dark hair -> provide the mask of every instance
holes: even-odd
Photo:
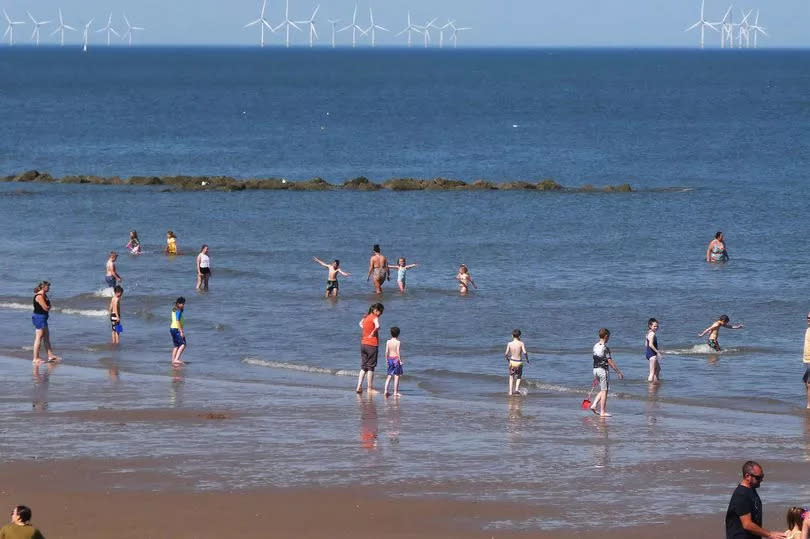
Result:
[[[719,239],[722,234],[723,234],[722,231],[718,231],[715,235],[715,239]]]
[[[610,336],[610,330],[606,328],[600,328],[598,332],[599,337],[600,339],[604,339]]]
[[[379,244],[374,244],[373,247],[373,252],[378,253],[380,253],[380,248]]]
[[[514,338],[520,338],[521,334],[521,333],[520,329],[514,329],[512,332],[513,339]]]
[[[206,248],[208,247],[208,244],[203,244],[201,247],[200,252],[201,252]]]
[[[648,328],[650,328],[651,327],[653,323],[658,323],[658,320],[655,318],[650,318],[648,321]]]
[[[744,463],[742,469],[742,473],[743,477],[746,475],[754,475],[753,472],[755,468],[763,469],[757,462],[748,460]]]
[[[181,296],[182,297],[178,297],[175,303],[175,307],[180,304],[185,304],[186,300],[185,298]]]
[[[378,310],[381,314],[384,310],[384,308],[383,304],[380,303],[376,303],[371,306],[371,310]]]
[[[116,285],[113,289],[114,293],[123,293],[124,290],[123,289],[120,285]]]
[[[30,522],[32,516],[32,512],[30,508],[23,505],[19,505],[15,507],[18,518],[24,523]]]
[[[723,322],[723,323],[727,323],[729,322],[729,318],[728,316],[724,314],[719,317],[719,320]]]
[[[396,326],[394,326],[390,328],[390,332],[392,337],[396,338],[399,336],[400,332],[400,328]]]
[[[795,527],[802,527],[803,520],[802,516],[806,510],[803,508],[795,506],[788,509],[786,518],[787,522],[788,530],[791,530]]]
[[[341,264],[340,263],[339,259],[334,259],[333,264],[334,262],[335,267],[337,267]]]

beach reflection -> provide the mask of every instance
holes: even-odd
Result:
[[[169,388],[169,406],[175,408],[183,406],[184,394],[184,381],[183,370],[178,368],[172,368],[171,373],[171,382]]]
[[[361,441],[363,448],[370,450],[376,450],[377,446],[378,426],[378,420],[376,406],[373,395],[364,394],[356,396],[360,407],[360,421]]]
[[[603,468],[610,465],[610,451],[609,428],[609,423],[603,418],[593,416],[584,418],[585,425],[593,430],[596,434],[593,441],[592,448],[593,455],[592,460],[596,468]]]
[[[648,397],[644,407],[647,424],[652,425],[657,422],[657,414],[659,410],[658,392],[659,392],[661,385],[660,381],[657,383],[648,383]]]
[[[523,397],[509,397],[508,399],[506,431],[510,442],[519,442],[522,434],[522,425],[525,419],[522,412]]]
[[[32,408],[37,411],[46,411],[48,407],[48,387],[52,371],[56,368],[56,364],[50,362],[45,364],[33,364],[33,380],[32,403]]]
[[[400,405],[399,398],[395,397],[385,400],[385,409],[388,422],[388,437],[391,444],[399,444],[400,428]]]

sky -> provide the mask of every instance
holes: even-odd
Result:
[[[415,24],[424,24],[435,16],[439,25],[455,18],[457,26],[473,27],[459,35],[459,46],[490,47],[698,47],[700,31],[684,32],[685,28],[698,20],[701,0],[377,0],[373,3],[375,23],[394,31],[377,33],[378,46],[402,46],[406,44],[405,36],[393,36],[405,27],[409,9]],[[33,28],[24,12],[29,11],[38,19],[57,19],[57,7],[62,7],[66,24],[79,28],[95,17],[93,28],[103,27],[109,13],[113,12],[113,28],[124,29],[124,11],[132,24],[146,29],[135,34],[134,43],[156,45],[259,45],[259,27],[243,28],[246,23],[258,18],[262,0],[0,0],[0,9],[5,9],[13,20],[26,20],[29,24],[15,28],[15,40],[20,43],[29,42]],[[740,8],[760,10],[760,25],[766,27],[769,37],[759,39],[760,47],[780,47],[803,48],[810,46],[810,0],[745,0],[734,5],[735,21],[740,19]],[[350,23],[355,0],[290,0],[290,20],[307,20],[319,2],[321,6],[316,22],[321,46],[327,45],[332,35],[328,18],[340,18],[342,26]],[[712,22],[721,20],[731,0],[706,0],[706,19]],[[284,13],[284,0],[268,0],[267,17],[273,26],[280,23]],[[359,0],[358,25],[368,27],[369,0]],[[719,47],[720,34],[706,28],[706,46]],[[307,45],[307,33],[292,30],[293,45]],[[266,45],[282,45],[282,32],[271,34],[265,35]],[[58,36],[47,36],[55,27],[51,25],[43,27],[43,42],[55,43]],[[351,32],[338,33],[338,45],[351,44]],[[81,43],[80,32],[68,32],[65,43]],[[102,33],[93,33],[90,40],[101,41]],[[438,30],[433,30],[433,43],[438,44]],[[360,44],[367,45],[369,38],[361,38]],[[4,32],[6,23],[0,20]]]

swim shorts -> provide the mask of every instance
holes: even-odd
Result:
[[[403,370],[401,362],[398,358],[393,358],[389,357],[387,360],[387,375],[392,376],[398,376],[403,374]]]
[[[200,273],[203,275],[210,275],[211,271],[209,267],[201,267],[200,269]]]
[[[106,284],[110,287],[114,287],[116,284],[116,279],[112,276],[105,276],[105,280]]]
[[[178,347],[182,346],[186,344],[184,336],[181,335],[179,329],[175,328],[171,328],[170,331],[172,338],[174,346]]]
[[[327,284],[326,289],[327,292],[331,292],[334,288],[334,290],[339,290],[339,284],[337,280],[327,280]]]
[[[361,344],[361,369],[363,372],[374,371],[377,365],[378,355],[378,347],[376,346]]]
[[[32,322],[36,330],[37,329],[43,329],[48,327],[48,314],[32,314]]]
[[[708,346],[712,349],[716,351],[721,351],[721,349],[716,339],[709,339],[708,342]]]
[[[122,327],[118,318],[111,315],[110,318],[111,327],[112,331],[116,332],[117,333],[121,333],[122,331]]]
[[[523,363],[517,364],[511,361],[509,363],[509,375],[514,376],[518,379],[522,379],[523,369]]]
[[[372,273],[374,280],[381,283],[385,280],[386,276],[386,270],[383,268],[374,268]]]
[[[594,377],[598,379],[600,387],[600,391],[605,391],[609,390],[609,375],[607,369],[601,368],[594,368],[593,373]]]
[[[808,367],[802,379],[805,384],[810,384],[810,367]]]

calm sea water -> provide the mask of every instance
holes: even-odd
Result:
[[[412,457],[397,477],[457,481],[471,473],[495,484],[505,471],[492,457],[512,450],[515,456],[545,458],[576,482],[576,462],[632,466],[659,459],[743,459],[766,453],[787,461],[807,458],[801,356],[808,291],[808,181],[809,52],[674,51],[415,51],[93,50],[15,49],[0,56],[0,97],[6,129],[0,130],[0,174],[35,168],[55,174],[219,174],[343,180],[362,174],[376,181],[403,176],[506,180],[551,177],[570,186],[630,182],[638,191],[630,194],[478,192],[401,193],[167,192],[160,188],[0,184],[0,352],[11,357],[31,354],[30,291],[40,279],[52,282],[51,332],[57,349],[73,367],[116,368],[143,384],[167,376],[169,311],[176,296],[187,296],[188,380],[213,390],[198,402],[232,401],[266,391],[281,409],[296,410],[279,389],[292,386],[306,410],[329,410],[332,426],[310,426],[311,415],[293,413],[262,442],[271,445],[285,427],[315,439],[328,427],[338,439],[352,421],[397,426],[396,450]],[[359,362],[359,319],[376,299],[364,275],[374,242],[393,260],[401,256],[421,265],[409,273],[406,296],[387,285],[382,334],[393,324],[402,328],[406,369],[403,403],[373,411],[350,394]],[[591,381],[591,349],[599,326],[611,328],[613,354],[628,379],[613,384],[613,441],[601,426],[583,423],[577,408]],[[343,469],[361,448],[338,448],[331,462],[315,466],[324,444],[302,448],[295,478],[263,475],[260,466],[232,471],[220,484],[352,479]],[[103,272],[108,251],[122,248],[135,227],[147,252],[118,259],[124,286],[122,347],[110,350]],[[534,363],[526,370],[530,393],[518,409],[506,402],[503,349],[514,327],[520,327]],[[642,347],[647,318],[661,319],[660,343],[666,352],[661,387],[649,390]],[[720,333],[724,354],[712,354],[696,334],[724,312],[746,328]],[[323,300],[326,273],[311,257],[339,258],[351,277],[342,279],[340,300]],[[209,294],[194,292],[194,256],[202,243],[210,244],[213,273]],[[717,230],[725,230],[732,261],[720,267],[703,263],[706,246]],[[497,487],[494,491],[529,497],[545,480],[543,468],[528,466],[520,488]],[[453,279],[459,263],[467,264],[480,290],[460,298]],[[167,228],[176,231],[184,255],[168,258],[162,254]],[[763,439],[738,439],[738,424],[761,423]],[[676,511],[684,490],[654,494]],[[439,439],[448,460],[427,456]],[[133,398],[110,393],[106,406]],[[16,414],[18,401],[4,402],[4,413]],[[70,453],[98,452],[77,443]],[[559,491],[562,506],[577,492]],[[644,517],[628,510],[629,522]]]

